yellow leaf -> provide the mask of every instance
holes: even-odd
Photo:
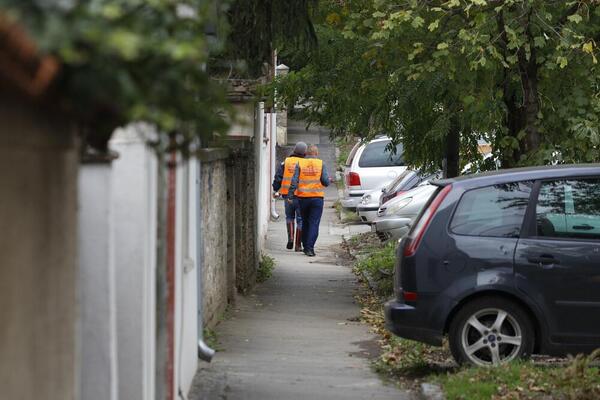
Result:
[[[592,42],[591,41],[584,44],[583,43],[582,49],[585,53],[592,54],[593,52],[593,48],[594,46]]]

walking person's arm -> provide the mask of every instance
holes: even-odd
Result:
[[[330,184],[330,180],[328,172],[326,167],[324,163],[322,166],[321,176],[320,180],[322,185],[325,187],[329,186]]]
[[[278,166],[272,185],[272,187],[275,192],[278,192],[280,189],[282,184],[284,169],[284,162],[283,162]]]
[[[295,168],[295,171],[291,181],[290,187],[288,193],[288,202],[292,202],[295,198],[295,192],[298,186],[300,172],[300,168],[298,163]]]

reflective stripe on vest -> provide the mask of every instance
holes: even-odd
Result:
[[[304,197],[324,197],[324,188],[321,182],[321,177],[323,166],[323,161],[315,158],[309,158],[305,159],[300,159],[298,162],[300,169],[298,187],[296,191],[296,195],[301,198]]]
[[[281,187],[279,193],[284,196],[288,194],[291,183],[292,178],[295,172],[296,165],[298,164],[298,160],[301,160],[301,158],[292,156],[285,159],[284,164],[283,177]]]

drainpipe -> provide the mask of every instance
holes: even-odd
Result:
[[[269,119],[270,123],[270,172],[270,176],[272,180],[275,176],[276,170],[276,121],[275,106],[271,110],[272,112]],[[277,221],[280,217],[276,210],[276,199],[271,196],[271,216],[272,220]]]
[[[197,262],[197,282],[198,316],[197,320],[198,328],[198,356],[202,361],[210,362],[215,354],[215,350],[211,348],[204,342],[203,337],[203,267],[204,263],[203,258],[203,251],[202,218],[201,195],[201,168],[202,164],[198,158],[197,162],[196,197],[196,208],[197,250],[196,258]]]
[[[167,225],[166,230],[167,242],[166,246],[167,250],[167,258],[166,262],[167,270],[166,276],[167,284],[167,378],[167,400],[173,400],[175,382],[174,381],[174,359],[175,353],[174,344],[175,294],[175,240],[176,218],[176,181],[177,153],[171,150],[169,157],[168,165],[167,182],[168,191],[167,194]]]

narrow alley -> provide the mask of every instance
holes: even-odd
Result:
[[[357,283],[349,265],[338,265],[332,247],[342,241],[342,235],[348,236],[366,228],[362,226],[340,226],[333,204],[339,195],[334,184],[326,190],[325,207],[316,249],[317,257],[313,258],[285,249],[286,238],[284,221],[271,222],[268,231],[268,254],[276,260],[276,267],[272,277],[246,297],[239,296],[236,304],[216,329],[220,350],[210,364],[202,364],[193,385],[189,400],[228,399],[401,399],[409,397],[408,393],[386,384],[371,369],[369,355],[376,347],[375,338],[366,325],[356,321],[359,314],[359,307],[353,299]],[[334,168],[335,147],[327,142],[327,132],[309,135],[294,134],[291,129],[290,141],[304,140],[319,145],[321,156],[329,168]],[[278,211],[283,219],[283,203],[278,201]]]

